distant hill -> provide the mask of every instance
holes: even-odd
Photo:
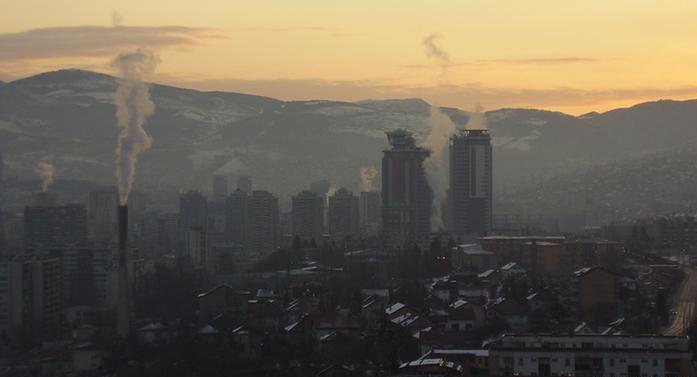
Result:
[[[499,193],[496,197],[496,208],[501,212],[529,215],[534,219],[542,216],[542,223],[548,228],[558,225],[561,230],[578,230],[586,226],[629,221],[633,219],[672,214],[697,214],[697,151],[686,149],[621,160],[557,175]]]
[[[421,139],[428,133],[429,104],[419,99],[369,100],[354,102],[328,101],[282,101],[266,97],[224,92],[206,92],[154,84],[150,88],[157,112],[149,119],[146,129],[154,137],[154,146],[140,159],[136,187],[147,191],[198,188],[208,190],[212,174],[253,174],[256,187],[268,189],[282,196],[291,195],[315,180],[325,179],[357,191],[360,167],[380,167],[381,151],[387,147],[384,131],[397,127],[408,127]],[[614,162],[692,148],[697,144],[697,101],[657,101],[602,113],[591,113],[577,117],[557,112],[529,109],[504,109],[486,112],[486,116],[495,144],[495,187],[508,193],[535,187],[539,181]],[[79,70],[62,70],[45,73],[8,83],[0,83],[0,147],[11,175],[31,177],[33,165],[42,158],[56,164],[58,177],[92,180],[106,184],[112,184],[116,134],[113,99],[116,83],[113,76]],[[468,113],[456,109],[446,109],[451,118],[461,126],[468,121]]]

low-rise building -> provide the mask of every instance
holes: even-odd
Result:
[[[586,322],[595,323],[599,321],[604,322],[617,316],[617,275],[614,273],[602,267],[585,267],[574,272],[574,276],[578,281],[578,290],[581,307],[581,315]]]
[[[688,337],[651,335],[645,336],[601,335],[552,335],[530,334],[505,334],[486,342],[485,346],[489,349],[492,375],[503,376],[595,376],[611,377],[632,376],[682,376],[695,375],[691,362]]]
[[[498,267],[498,260],[496,254],[490,251],[484,250],[480,244],[462,244],[452,248],[451,253],[451,260],[453,269],[456,270],[482,272],[490,269],[494,269]]]

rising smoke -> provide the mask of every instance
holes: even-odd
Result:
[[[441,74],[446,75],[447,73],[448,65],[450,60],[449,55],[444,49],[439,46],[438,41],[441,37],[441,35],[436,33],[432,33],[423,38],[422,42],[425,52],[426,56],[430,59],[435,60],[440,66],[442,70]]]
[[[329,189],[326,195],[325,194],[325,198],[333,197],[338,189],[336,185],[334,184],[332,184]]]
[[[469,119],[466,125],[466,129],[487,129],[486,119],[483,107],[479,104],[477,104],[474,112],[468,112]]]
[[[427,57],[435,59],[439,61],[444,64],[449,61],[449,56],[447,52],[438,45],[437,40],[441,38],[440,34],[434,33],[427,35],[423,40],[422,43],[425,49]]]
[[[427,180],[433,194],[431,217],[431,231],[436,232],[446,231],[443,216],[443,208],[446,203],[449,184],[449,139],[455,132],[456,127],[447,114],[443,113],[437,106],[431,106],[429,122],[430,132],[422,146],[431,151],[429,156],[424,162],[424,167]],[[448,53],[438,45],[437,41],[441,36],[435,32],[423,38],[422,44],[427,57],[438,62],[445,73],[449,59]]]
[[[439,108],[432,106],[430,112],[429,124],[431,131],[422,145],[431,152],[429,157],[424,162],[424,167],[427,180],[430,187],[433,193],[433,198],[431,216],[431,232],[441,232],[446,230],[442,210],[447,201],[447,193],[449,185],[449,139],[455,132],[456,127],[448,115],[443,113]]]
[[[371,167],[362,167],[360,170],[360,177],[361,181],[360,186],[361,191],[366,192],[373,191],[373,181],[376,176],[378,172],[377,170]]]
[[[55,172],[55,168],[52,164],[42,161],[35,166],[34,171],[41,177],[42,181],[42,188],[43,192],[47,192],[48,187],[53,183],[54,179]]]
[[[126,205],[133,184],[138,156],[152,146],[152,140],[143,128],[145,121],[154,111],[155,107],[150,97],[148,86],[143,80],[147,75],[152,73],[159,62],[158,56],[145,50],[139,48],[136,52],[119,54],[112,62],[112,66],[118,70],[120,78],[115,96],[117,122],[120,132],[118,139],[116,152],[117,156],[117,165],[116,174],[121,205]]]

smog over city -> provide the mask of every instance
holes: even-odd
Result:
[[[3,0],[0,15],[0,377],[205,377],[209,376],[352,377],[478,376],[675,377],[697,376],[697,73],[697,1],[582,2],[493,0],[439,1],[178,1]]]

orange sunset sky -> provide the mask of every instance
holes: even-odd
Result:
[[[162,60],[151,81],[206,90],[223,90],[265,95],[283,99],[329,99],[346,100],[419,97],[442,106],[453,106],[470,110],[480,105],[485,109],[508,107],[534,107],[579,114],[590,111],[602,111],[660,98],[683,99],[697,97],[697,1],[593,0],[582,1],[414,0],[389,1],[385,0],[319,1],[312,0],[198,1],[153,0],[121,1],[78,0],[74,1],[0,0],[0,80],[8,81],[41,72],[63,68],[79,68],[112,73],[109,62],[117,53],[141,47],[157,52]]]

